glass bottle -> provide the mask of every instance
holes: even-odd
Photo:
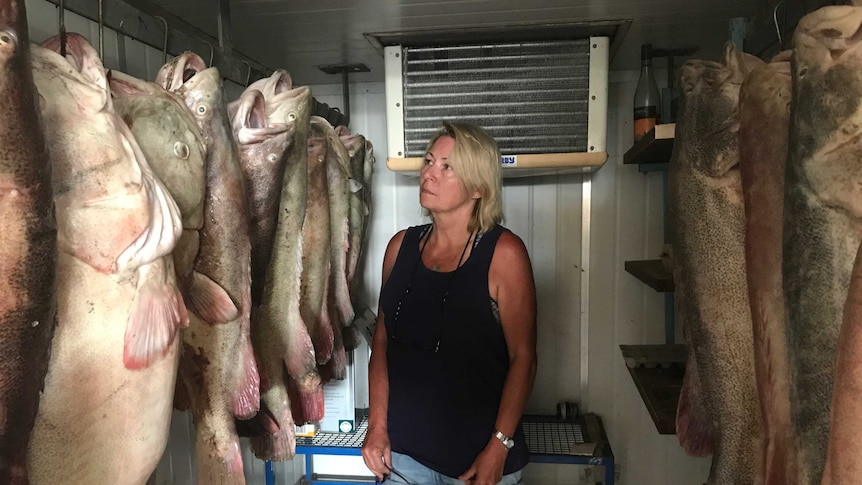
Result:
[[[650,44],[643,44],[641,48],[641,71],[634,98],[634,140],[638,141],[658,123],[661,103],[659,91],[654,76],[651,64],[652,57]]]

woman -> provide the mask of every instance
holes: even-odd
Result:
[[[446,123],[430,142],[420,176],[420,203],[431,216],[432,224],[402,230],[391,239],[384,256],[382,289],[369,369],[370,391],[369,426],[362,452],[367,467],[385,483],[500,485],[521,484],[521,471],[529,459],[519,422],[535,378],[536,307],[534,282],[529,257],[522,240],[499,224],[502,219],[500,152],[494,140],[480,127],[458,123]]]

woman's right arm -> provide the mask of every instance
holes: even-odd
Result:
[[[382,305],[379,301],[377,319],[372,344],[369,366],[369,407],[368,430],[362,448],[362,454],[366,465],[378,479],[382,479],[389,474],[391,467],[391,451],[387,424],[389,386],[386,356],[387,336]],[[397,257],[404,235],[404,231],[400,231],[390,241],[386,250],[383,263],[381,291],[387,280]]]

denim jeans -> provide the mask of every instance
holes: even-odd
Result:
[[[392,452],[392,465],[393,471],[383,483],[387,485],[392,484],[435,485],[464,485],[463,481],[439,473],[427,467],[413,459],[409,456],[401,453]],[[522,485],[521,470],[504,476],[497,485]]]

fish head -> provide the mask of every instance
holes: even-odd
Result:
[[[266,100],[283,92],[291,90],[293,87],[292,79],[289,73],[283,69],[276,69],[269,77],[260,79],[247,86],[246,91],[256,90],[261,92]]]
[[[293,137],[296,128],[294,124],[287,125],[283,123],[268,123],[266,115],[266,104],[263,94],[256,90],[248,90],[242,94],[237,103],[236,112],[232,120],[232,126],[241,149],[246,152],[254,152],[254,156],[242,158],[243,165],[260,163],[272,166],[278,164]],[[244,166],[244,171],[252,168]]]
[[[39,46],[45,49],[41,52],[34,48],[34,70],[50,70],[53,74],[68,79],[64,83],[69,92],[79,107],[91,112],[96,112],[105,110],[110,111],[112,107],[108,75],[97,52],[84,36],[76,33],[68,33],[65,40],[65,44],[61,46],[61,36],[57,35],[47,39]],[[59,56],[64,53],[64,57]]]
[[[302,124],[307,124],[311,113],[311,90],[306,86],[302,86],[281,93],[266,101],[266,111],[267,119],[271,122],[288,124],[299,124],[298,130]]]
[[[172,93],[161,90],[160,94],[155,93],[136,96],[118,97],[115,102],[117,112],[132,130],[136,139],[142,148],[153,171],[176,203],[185,229],[200,229],[203,224],[203,206],[205,194],[205,170],[206,148],[194,119],[182,100]]]
[[[180,89],[184,83],[197,74],[207,69],[206,64],[201,57],[192,52],[184,52],[161,67],[156,76],[155,83],[172,92]]]
[[[79,34],[75,33],[67,33],[65,41],[65,57],[69,64],[86,79],[105,91],[106,94],[109,88],[106,71],[98,54],[86,38]],[[41,46],[58,53],[62,53],[61,36],[57,35],[45,40]]]
[[[175,92],[184,99],[186,105],[196,121],[206,142],[212,134],[212,130],[216,124],[227,123],[227,115],[221,78],[217,68],[208,68],[194,74],[185,81]]]

